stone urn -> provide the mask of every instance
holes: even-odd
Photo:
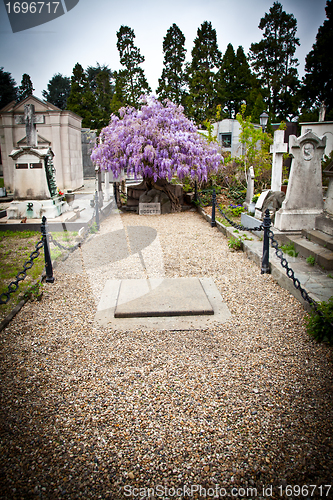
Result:
[[[65,195],[64,196],[67,203],[70,207],[72,206],[75,198],[75,194],[73,193],[65,193]]]

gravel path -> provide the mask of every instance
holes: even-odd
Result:
[[[55,284],[44,285],[43,301],[28,303],[1,334],[1,476],[0,499],[37,499],[210,498],[333,498],[332,417],[333,350],[309,340],[304,324],[305,313],[298,302],[241,253],[229,251],[225,237],[195,212],[161,216],[143,217],[130,214],[112,215],[102,223],[101,231],[55,269]],[[154,276],[211,276],[232,313],[231,321],[213,329],[185,331],[136,331],[120,332],[94,326],[94,315],[106,280],[114,278],[140,278]]]

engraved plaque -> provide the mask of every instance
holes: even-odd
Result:
[[[159,203],[139,203],[139,215],[160,215],[161,213],[161,204]]]

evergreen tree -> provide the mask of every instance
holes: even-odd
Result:
[[[67,103],[67,109],[72,111],[83,118],[82,125],[83,128],[97,129],[96,116],[97,109],[94,95],[91,90],[89,84],[87,77],[81,65],[78,62],[73,69],[73,73],[71,79],[71,88]]]
[[[18,93],[18,100],[21,101],[28,97],[28,96],[33,95],[34,88],[30,77],[28,74],[23,74],[20,87],[19,86]]]
[[[297,28],[297,22],[293,14],[288,14],[282,10],[282,6],[279,2],[275,1],[268,14],[260,20],[259,28],[263,31],[263,39],[258,43],[252,43],[250,51],[250,56],[254,70],[261,81],[263,86],[268,91],[268,102],[269,112],[272,120],[283,120],[290,119],[297,114],[298,102],[298,90],[299,84],[297,68],[298,62],[294,56],[299,40],[296,36]]]
[[[113,77],[114,77],[111,69],[106,65],[101,65],[97,62],[95,67],[93,66],[88,66],[86,70],[87,80],[88,78],[89,84],[91,89],[94,94],[96,93],[97,85],[97,78],[100,72],[106,72],[108,76],[112,94],[114,89],[113,81]]]
[[[0,109],[1,109],[11,102],[17,100],[17,95],[18,91],[17,86],[15,81],[9,72],[5,72],[3,66],[0,69]]]
[[[135,37],[134,30],[126,26],[121,26],[117,34],[117,47],[119,52],[121,65],[126,68],[117,73],[118,87],[121,86],[122,90],[122,99],[124,99],[123,104],[129,105],[137,107],[140,96],[152,92],[145,77],[143,69],[139,65],[145,61],[145,57],[140,54],[140,49],[134,45],[134,39]]]
[[[220,63],[221,59],[221,54],[218,48],[216,34],[210,22],[205,21],[197,31],[197,36],[194,42],[194,46],[192,50],[192,61],[187,67],[188,95],[186,99],[186,108],[187,114],[195,119],[197,123],[203,123],[204,120],[212,117],[215,113],[216,98],[215,89],[215,74]]]
[[[96,110],[95,120],[97,129],[100,130],[109,123],[111,111],[111,103],[115,89],[114,80],[114,74],[110,68],[106,65],[101,65],[97,62],[95,67],[89,66],[86,70],[86,74],[90,88],[95,98]]]
[[[235,107],[236,73],[236,57],[233,46],[229,43],[222,59],[221,67],[216,75],[216,82],[217,98],[218,102],[221,106],[222,117],[229,118],[234,118],[236,114],[235,110],[236,106]]]
[[[47,88],[49,90],[43,90],[42,95],[45,100],[49,102],[63,110],[66,109],[67,100],[70,93],[71,83],[71,79],[59,73],[55,74],[49,82]]]
[[[305,109],[303,109],[303,114],[306,110],[310,111],[312,107],[319,108],[320,103],[324,102],[326,106],[326,118],[333,121],[333,55],[332,51],[333,43],[333,0],[327,0],[325,11],[327,18],[319,29],[316,37],[316,41],[306,58],[305,73],[303,80],[303,86],[301,92],[306,104]],[[316,121],[318,118],[318,110],[316,110]]]
[[[107,70],[103,70],[98,73],[96,80],[96,89],[95,93],[97,109],[97,113],[96,117],[97,127],[99,131],[108,124],[110,120],[111,110],[111,102],[113,93],[110,81],[110,74]]]
[[[176,24],[173,24],[168,30],[163,42],[164,62],[164,66],[157,91],[156,91],[160,98],[162,100],[166,98],[177,104],[181,103],[183,98],[185,81],[184,70],[183,65],[185,60],[186,50],[184,46],[185,42],[185,38],[182,32]]]

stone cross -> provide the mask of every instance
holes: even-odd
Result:
[[[276,130],[274,133],[274,142],[272,146],[270,146],[270,152],[273,153],[272,165],[271,186],[271,191],[281,191],[282,178],[283,160],[283,154],[288,151],[288,145],[284,141],[284,130]]]
[[[244,205],[247,206],[250,204],[251,204],[253,196],[254,196],[254,180],[255,176],[253,166],[250,166],[247,176],[247,189],[246,196],[245,200]]]
[[[32,147],[37,147],[37,135],[36,124],[40,123],[44,123],[44,115],[35,115],[35,106],[32,104],[25,104],[24,107],[24,116],[20,115],[15,115],[15,124],[25,124],[26,130],[26,134],[27,146]]]
[[[293,156],[286,197],[282,204],[281,209],[276,213],[274,226],[282,231],[299,231],[303,229],[307,230],[315,228],[315,220],[323,211],[322,174],[321,159],[325,150],[326,142],[326,136],[320,138],[310,130],[298,138],[293,135],[289,137],[289,150]]]

